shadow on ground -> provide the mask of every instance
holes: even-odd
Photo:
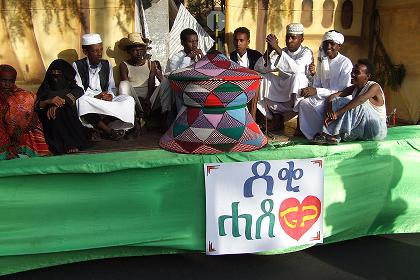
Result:
[[[402,242],[385,237],[379,237],[373,236],[327,245],[316,246],[303,251],[281,255],[262,256],[258,255],[241,255],[207,256],[202,254],[165,255],[157,256],[120,258],[92,261],[59,266],[30,271],[2,277],[0,279],[20,280],[55,279],[65,280],[70,279],[110,280],[125,279],[237,279],[245,280],[252,279],[385,279],[420,279],[420,234],[400,235]],[[408,238],[412,240],[411,245],[403,240]]]

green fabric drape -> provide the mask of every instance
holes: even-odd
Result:
[[[321,157],[325,158],[324,219],[324,244],[374,234],[420,232],[420,185],[419,181],[420,153],[420,126],[407,126],[389,129],[389,136],[383,141],[344,143],[337,146],[316,146],[303,143],[273,143],[260,151],[214,155],[189,155],[177,154],[161,150],[72,155],[43,158],[21,159],[0,162],[0,275],[36,268],[71,262],[109,257],[205,251],[205,197],[203,163],[216,162],[230,162]],[[281,253],[302,249],[301,247],[265,253]]]

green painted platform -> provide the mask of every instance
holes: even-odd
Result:
[[[420,232],[420,125],[390,128],[387,140],[346,143],[335,146],[316,146],[303,143],[273,143],[259,151],[247,153],[235,153],[216,155],[183,155],[160,150],[71,155],[44,158],[22,159],[0,162],[0,275],[54,265],[94,259],[115,257],[205,251],[205,200],[203,162],[238,162],[245,161],[323,157],[325,161],[324,234],[324,243],[330,243],[366,235]],[[288,251],[274,251],[266,254],[284,253]],[[292,251],[304,249],[300,247],[287,250]]]

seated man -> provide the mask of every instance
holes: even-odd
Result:
[[[15,84],[17,73],[15,69],[9,65],[0,65],[0,160],[5,159],[11,159],[16,158],[22,155],[30,157],[38,156],[42,156],[50,154],[48,146],[45,140],[41,124],[34,110],[36,99],[36,94],[18,88]]]
[[[258,109],[269,118],[273,118],[273,129],[279,129],[283,128],[284,124],[281,114],[288,113],[295,115],[294,108],[300,100],[299,95],[300,89],[308,86],[309,66],[313,61],[313,54],[310,49],[301,45],[304,39],[303,33],[304,31],[303,25],[299,23],[292,23],[287,26],[286,43],[286,48],[280,49],[276,36],[271,34],[266,37],[267,49],[264,55],[257,62],[255,66],[255,70],[263,74],[264,78],[260,87],[260,97],[261,101],[258,102]],[[280,72],[274,76],[273,72]],[[270,54],[275,51],[274,55]]]
[[[322,130],[322,122],[325,110],[323,101],[331,94],[342,90],[350,85],[350,79],[352,68],[351,60],[339,53],[341,46],[344,42],[344,37],[339,31],[331,30],[324,34],[322,45],[320,49],[316,74],[313,82],[313,86],[302,89],[301,95],[305,98],[300,102],[298,107],[300,123],[300,129],[307,139],[311,139]]]
[[[205,55],[203,51],[198,48],[198,35],[193,29],[187,28],[180,33],[180,39],[183,49],[168,59],[165,71],[165,76],[168,76],[172,71],[190,66],[191,65],[200,59]],[[162,113],[164,116],[165,122],[164,126],[168,128],[175,118],[177,113],[182,108],[183,104],[182,98],[176,95],[175,94],[170,87],[168,79],[164,77],[162,80],[159,91],[154,91],[159,95]],[[155,100],[155,95],[150,99]]]
[[[354,67],[351,76],[351,81],[353,85],[329,96],[326,101],[326,110],[322,134],[316,136],[313,141],[318,144],[336,144],[341,140],[345,141],[364,140],[381,140],[385,138],[387,134],[385,99],[384,94],[379,84],[370,80],[374,71],[373,66],[367,59],[361,59]],[[344,98],[352,94],[353,99]]]
[[[248,48],[250,41],[250,31],[245,27],[240,27],[235,30],[233,36],[233,42],[235,47],[234,51],[230,53],[230,59],[235,62],[244,67],[254,70],[255,64],[262,55],[261,53],[255,50]],[[250,112],[254,119],[256,118],[256,104],[258,100],[258,94],[256,94],[252,100],[252,102],[248,103],[248,108]]]
[[[146,57],[146,53],[147,43],[143,39],[139,33],[130,33],[126,39],[121,41],[120,47],[128,52],[130,58],[126,61],[121,62],[119,66],[120,79],[121,81],[119,85],[119,94],[123,94],[132,96],[136,102],[137,109],[141,112],[147,115],[151,110],[151,103],[150,99],[155,88],[155,76],[162,80],[162,73],[158,68],[157,61],[152,61]]]
[[[248,48],[250,41],[250,30],[245,27],[240,27],[234,30],[233,39],[235,50],[230,53],[230,59],[235,62],[242,66],[250,69],[254,69],[255,64],[262,55],[261,53],[255,50]]]
[[[78,112],[83,124],[89,127],[94,127],[102,131],[106,137],[112,140],[118,140],[124,136],[125,130],[132,128],[134,125],[135,109],[135,104],[134,100],[131,96],[125,95],[115,96],[115,83],[113,77],[112,67],[109,61],[101,59],[103,50],[101,38],[99,34],[86,34],[82,36],[82,48],[84,53],[87,57],[74,62],[73,67],[77,73],[75,78],[77,85],[84,89],[84,95],[80,97],[77,101]]]
[[[168,74],[173,71],[178,69],[187,67],[200,59],[205,55],[202,50],[198,48],[198,34],[193,29],[187,28],[182,31],[180,35],[180,39],[183,49],[169,58],[168,62],[166,67],[165,74]]]

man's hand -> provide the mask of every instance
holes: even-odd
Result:
[[[112,101],[113,97],[112,98],[112,94],[105,92],[103,92],[103,95],[102,100],[107,101]]]
[[[102,92],[99,94],[94,96],[94,98],[101,99],[102,100],[104,92]]]
[[[268,45],[268,47],[273,48],[271,49],[276,50],[280,48],[278,45],[278,41],[277,37],[274,34],[270,34],[266,37],[266,41]]]
[[[269,34],[265,40],[267,43],[267,50],[271,50],[269,49],[275,50],[280,56],[281,52],[281,48],[279,46],[279,41],[276,36],[277,35],[271,34]]]
[[[95,96],[94,97],[101,100],[108,101],[112,101],[112,95],[106,92],[101,92],[101,93]]]
[[[316,95],[317,93],[316,88],[312,87],[306,87],[301,90],[301,96],[305,98]]]
[[[314,76],[316,73],[316,68],[314,62],[312,62],[309,66],[309,72],[311,76]]]
[[[324,124],[327,128],[329,124],[334,121],[337,120],[338,116],[338,114],[332,110],[332,103],[331,101],[327,101],[326,103],[326,107],[324,123]]]
[[[327,101],[326,104],[325,113],[325,117],[328,118],[332,118],[334,114],[334,111],[332,109],[332,103],[331,101]]]
[[[327,127],[333,122],[336,121],[338,116],[337,115],[337,114],[333,112],[331,117],[326,116],[324,120],[324,124],[326,128]]]
[[[58,107],[60,107],[64,105],[65,105],[65,99],[62,98],[58,96],[56,96],[52,98],[49,100],[50,105]]]
[[[47,119],[50,120],[54,120],[56,116],[56,111],[58,107],[54,106],[53,106],[49,107],[49,108],[47,112]]]
[[[191,52],[187,55],[192,59],[197,60],[201,59],[204,55],[201,49],[193,49],[195,50],[191,50]]]

